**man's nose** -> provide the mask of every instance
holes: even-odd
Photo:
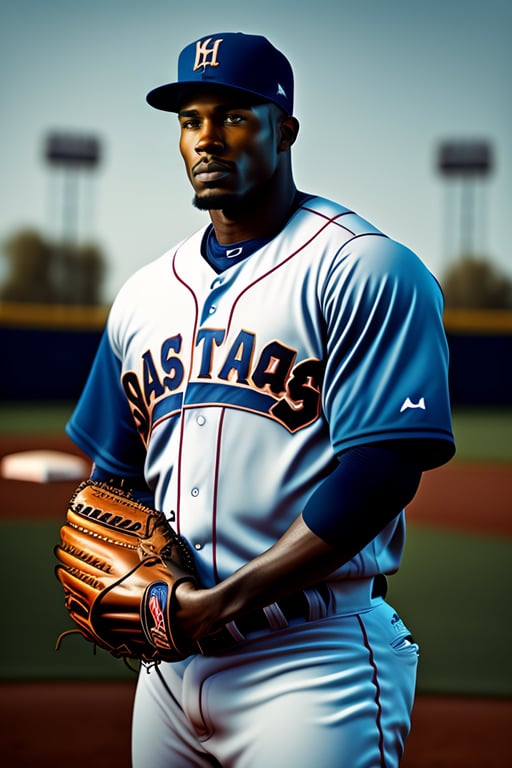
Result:
[[[198,154],[206,152],[217,153],[223,151],[225,144],[222,129],[218,126],[215,125],[213,121],[205,121],[202,126],[196,142],[195,150]]]

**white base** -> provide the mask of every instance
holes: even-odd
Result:
[[[4,456],[0,465],[0,473],[3,478],[43,483],[67,480],[82,480],[90,475],[90,466],[88,462],[76,455],[50,450],[30,450]]]

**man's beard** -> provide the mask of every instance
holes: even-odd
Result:
[[[196,194],[193,199],[193,205],[199,210],[225,210],[238,209],[241,203],[241,200],[232,194],[221,193],[205,197],[201,197]]]
[[[259,207],[262,201],[268,200],[268,190],[271,185],[271,180],[268,182],[249,190],[244,194],[238,195],[235,193],[223,193],[213,194],[204,198],[200,197],[196,194],[193,199],[193,205],[200,210],[222,210],[228,218],[235,218]]]

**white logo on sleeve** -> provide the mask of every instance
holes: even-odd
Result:
[[[401,413],[408,409],[419,409],[426,410],[425,401],[424,397],[421,397],[417,403],[414,403],[408,396],[403,403],[400,410]]]

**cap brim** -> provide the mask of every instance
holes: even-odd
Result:
[[[149,105],[160,110],[172,112],[179,112],[179,106],[182,102],[187,89],[182,83],[171,83],[154,88],[146,95],[146,100]]]
[[[254,104],[271,101],[268,98],[256,92],[243,89],[237,88],[230,84],[224,84],[220,82],[203,82],[193,81],[189,82],[172,83],[156,87],[147,94],[146,100],[149,105],[159,110],[178,113],[183,103],[183,102],[195,93],[206,90],[214,90],[229,91],[244,96],[249,103]]]

